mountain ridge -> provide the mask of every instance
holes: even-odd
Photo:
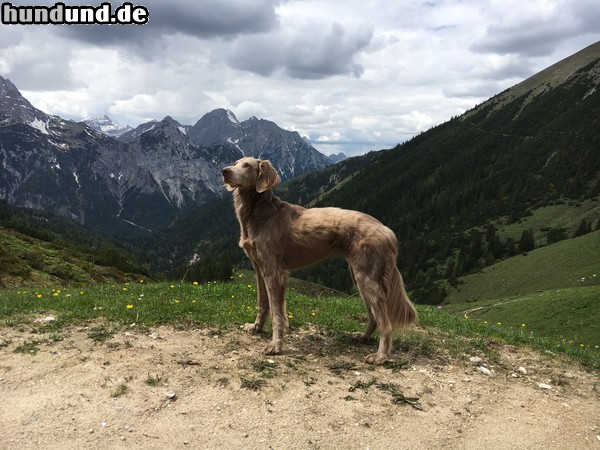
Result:
[[[104,122],[75,122],[49,115],[32,106],[11,81],[0,77],[0,163],[4,170],[0,177],[0,197],[17,206],[47,210],[109,233],[129,235],[144,234],[165,227],[178,212],[195,207],[225,194],[220,177],[220,167],[231,163],[244,154],[228,135],[208,144],[191,140],[188,134],[194,127],[181,124],[168,115],[160,121],[152,121],[129,130],[120,130],[117,139],[109,135],[118,128],[105,116]],[[258,129],[246,126],[243,137],[246,143],[260,139],[268,148],[279,147],[281,142],[289,144],[278,153],[271,152],[269,156],[282,173],[284,179],[331,164],[327,158],[301,139],[297,133],[283,130],[272,122],[264,121],[270,125],[270,135],[262,134],[255,139],[250,135]],[[231,122],[232,113],[224,110],[226,122]],[[245,146],[248,153],[259,149]]]

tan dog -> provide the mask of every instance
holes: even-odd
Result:
[[[265,354],[277,354],[281,352],[284,327],[287,322],[285,299],[286,280],[290,271],[312,264],[332,255],[343,256],[348,260],[355,283],[366,304],[369,319],[366,331],[357,335],[362,340],[368,340],[378,326],[380,333],[379,350],[366,358],[367,363],[380,364],[388,359],[392,346],[392,333],[394,328],[403,328],[416,321],[416,310],[406,294],[401,276],[396,266],[397,250],[397,241],[393,232],[373,217],[359,212],[334,208],[318,208],[308,209],[282,201],[271,192],[271,188],[280,182],[280,178],[270,162],[246,157],[221,170],[225,185],[233,193],[235,209],[241,230],[240,245],[251,260],[256,272],[258,295],[258,312],[255,322],[244,325],[247,331],[261,331],[270,310],[273,330],[272,341],[265,349]]]

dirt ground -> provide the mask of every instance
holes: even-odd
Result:
[[[429,357],[394,354],[396,360],[408,359],[408,366],[369,367],[361,361],[377,345],[342,345],[336,340],[311,330],[286,336],[286,354],[269,358],[259,354],[269,336],[248,335],[240,330],[221,331],[208,329],[178,330],[168,327],[146,330],[126,327],[107,337],[108,324],[92,324],[39,335],[32,324],[0,329],[0,393],[3,399],[0,414],[0,449],[83,449],[88,448],[143,449],[239,449],[484,449],[600,449],[600,387],[598,376],[527,350],[503,347],[497,361],[471,361],[468,356],[459,359],[439,354]],[[482,373],[481,366],[491,370],[489,375]]]

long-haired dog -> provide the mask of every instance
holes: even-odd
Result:
[[[397,241],[393,232],[376,219],[364,213],[336,208],[315,208],[309,209],[282,201],[271,192],[271,188],[280,183],[280,178],[270,162],[249,157],[244,157],[231,166],[224,168],[222,174],[226,188],[233,192],[235,211],[241,230],[239,245],[251,260],[256,272],[258,296],[258,311],[255,322],[244,325],[244,330],[260,332],[270,311],[272,322],[272,342],[264,349],[265,354],[279,354],[282,350],[284,327],[287,323],[285,300],[286,281],[289,272],[312,264],[332,255],[343,256],[348,260],[352,275],[359,292],[366,304],[369,318],[366,331],[356,337],[367,341],[378,327],[380,336],[378,352],[366,356],[366,363],[380,364],[388,359],[392,346],[392,333],[395,328],[404,328],[416,320],[416,310],[406,294],[401,275],[396,266],[397,252]]]

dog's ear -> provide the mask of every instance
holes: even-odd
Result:
[[[264,192],[272,188],[278,184],[281,180],[279,175],[276,171],[272,164],[268,160],[264,160],[259,162],[259,173],[256,184],[256,191],[260,193]]]

